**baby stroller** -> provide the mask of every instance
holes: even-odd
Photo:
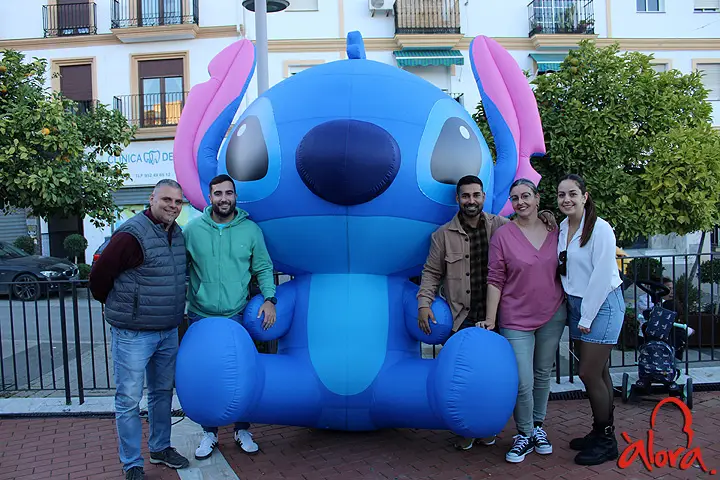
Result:
[[[677,381],[682,371],[678,368],[675,348],[671,338],[673,327],[687,329],[687,325],[675,323],[677,312],[662,307],[662,298],[669,294],[669,289],[660,283],[649,281],[640,281],[636,283],[639,288],[649,294],[654,305],[647,320],[641,327],[645,342],[639,347],[638,372],[638,380],[628,387],[629,375],[624,372],[622,383],[622,398],[623,404],[635,398],[652,393],[666,393],[671,396],[679,396],[692,410],[692,379],[688,377],[684,386],[678,385]]]

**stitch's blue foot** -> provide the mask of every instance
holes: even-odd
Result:
[[[378,427],[441,429],[447,429],[466,437],[480,438],[497,434],[505,427],[513,412],[518,389],[517,368],[514,353],[507,340],[497,334],[478,328],[467,328],[451,337],[435,360],[407,359],[401,360],[384,370],[374,386],[374,403],[372,409],[372,418]]]
[[[176,363],[176,390],[185,414],[194,421],[204,426],[224,426],[242,418],[247,412],[255,400],[254,393],[261,384],[261,366],[258,360],[259,355],[254,343],[246,330],[237,322],[224,318],[209,317],[191,325],[184,336],[178,351]]]

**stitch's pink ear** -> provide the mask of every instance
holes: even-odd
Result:
[[[510,185],[518,178],[527,178],[537,185],[541,176],[535,171],[530,162],[530,156],[544,155],[546,151],[541,121],[535,97],[526,77],[510,53],[494,40],[482,35],[474,38],[470,46],[470,61],[497,149],[497,156],[494,174],[494,194],[492,211],[505,215],[513,212],[508,198]]]
[[[186,197],[195,208],[201,210],[209,204],[203,193],[198,167],[198,156],[200,144],[211,125],[225,112],[230,113],[227,108],[243,96],[255,69],[255,50],[252,42],[245,39],[229,45],[210,61],[208,69],[211,78],[206,82],[196,85],[190,90],[177,127],[173,153],[175,173]],[[224,133],[232,121],[235,111],[230,115],[223,116],[228,118]],[[219,148],[223,137],[216,139]]]

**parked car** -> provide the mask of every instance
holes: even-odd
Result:
[[[24,301],[33,301],[50,291],[57,291],[60,282],[80,279],[78,266],[66,259],[54,257],[46,257],[35,255],[31,255],[9,243],[0,242],[0,294],[9,294]]]
[[[91,266],[97,261],[103,251],[106,247],[110,241],[110,237],[107,237],[104,242],[98,247],[93,255]]]

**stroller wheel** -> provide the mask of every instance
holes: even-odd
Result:
[[[693,389],[692,378],[688,378],[686,382],[685,391],[685,402],[689,409],[693,409]]]
[[[622,394],[621,398],[623,403],[627,403],[630,397],[632,390],[632,386],[629,386],[629,377],[628,373],[623,373],[622,382]]]

